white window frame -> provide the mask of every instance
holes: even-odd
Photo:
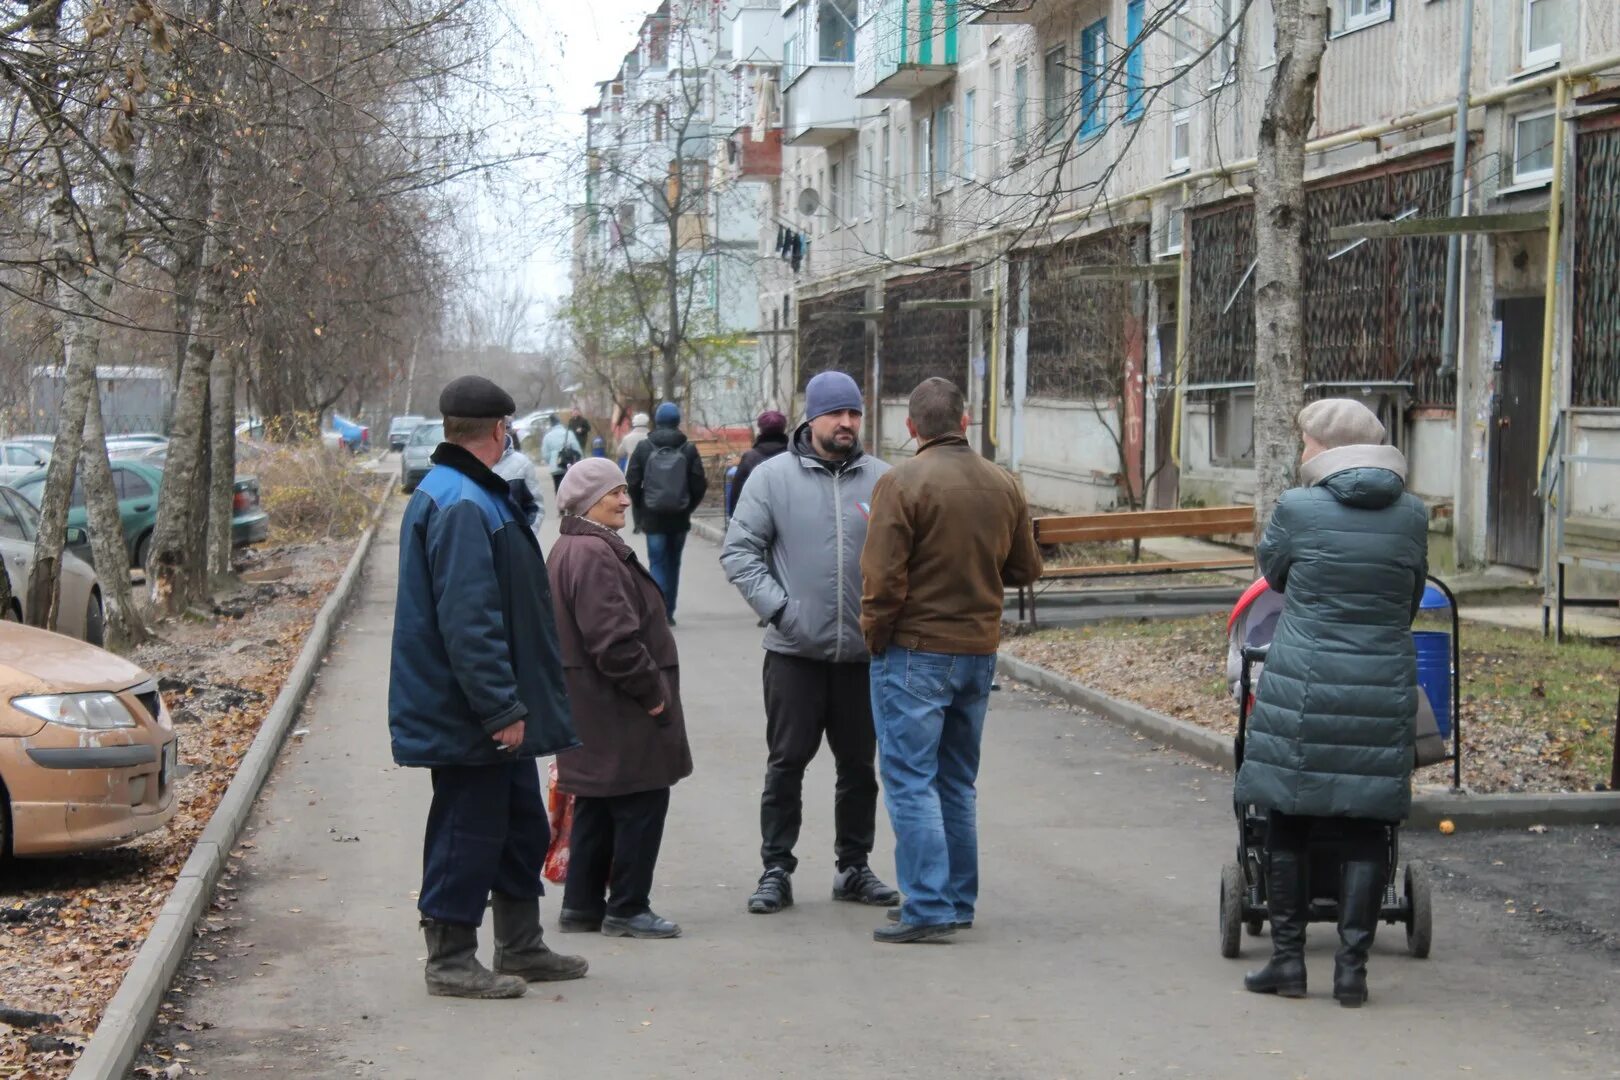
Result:
[[[1210,56],[1212,67],[1210,82],[1211,89],[1217,89],[1234,81],[1236,77],[1236,61],[1242,36],[1242,22],[1238,15],[1242,9],[1236,0],[1214,0],[1213,7],[1212,31],[1220,36]]]
[[[1555,137],[1557,120],[1553,108],[1524,111],[1511,117],[1511,172],[1513,189],[1536,187],[1550,183],[1557,162],[1550,161],[1546,168],[1525,172],[1520,172],[1519,163],[1522,159],[1519,143],[1521,126],[1527,122],[1553,117]],[[1548,148],[1549,160],[1553,155],[1553,143]]]
[[[1171,109],[1167,131],[1168,136],[1167,155],[1169,162],[1169,174],[1173,175],[1189,171],[1192,145],[1191,128],[1193,109],[1187,102],[1187,71],[1185,70],[1170,86],[1170,97]],[[1177,131],[1186,131],[1186,153],[1179,157],[1176,153]]]
[[[1562,41],[1557,41],[1532,51],[1531,31],[1534,8],[1537,4],[1549,3],[1557,7],[1562,4],[1562,0],[1523,0],[1524,13],[1522,27],[1522,46],[1523,66],[1526,70],[1556,65],[1562,59]]]
[[[970,181],[976,179],[976,141],[978,134],[975,127],[977,99],[976,91],[972,89],[964,90],[962,112],[961,171],[964,178]]]
[[[860,192],[861,203],[858,215],[863,219],[869,221],[873,214],[873,208],[876,201],[874,150],[872,136],[863,137],[861,151],[862,157],[861,161],[864,177],[855,178]]]
[[[1340,0],[1341,24],[1335,36],[1339,36],[1391,21],[1394,14],[1394,0]]]
[[[953,187],[954,181],[953,163],[954,149],[955,107],[949,100],[935,108],[930,132],[934,142],[931,154],[932,174],[930,180],[930,193],[937,196]]]
[[[842,185],[843,161],[841,157],[829,162],[827,198],[828,218],[829,229],[836,229],[842,226],[843,209],[840,189]]]
[[[1027,62],[1021,62],[1014,68],[1013,88],[1014,102],[1013,131],[1015,159],[1023,159],[1029,151],[1030,144],[1029,113],[1030,102],[1029,93],[1029,66]]]
[[[1178,203],[1166,205],[1161,236],[1161,245],[1158,255],[1169,256],[1181,254],[1184,247],[1184,230],[1183,207]]]
[[[1199,54],[1200,50],[1196,37],[1196,29],[1190,17],[1184,13],[1187,5],[1183,4],[1180,10],[1171,17],[1168,31],[1171,42],[1171,61],[1173,67],[1183,68],[1195,62]]]
[[[988,122],[986,133],[988,137],[983,139],[989,167],[988,174],[993,180],[998,173],[1000,168],[1000,146],[1003,135],[1003,118],[1001,98],[1003,91],[1003,67],[1000,61],[992,62],[989,68],[989,99]]]

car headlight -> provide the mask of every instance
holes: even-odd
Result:
[[[69,727],[93,730],[107,730],[136,727],[136,722],[120,698],[114,694],[105,692],[27,696],[12,699],[11,704],[17,709],[48,722]]]

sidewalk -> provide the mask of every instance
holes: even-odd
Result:
[[[1491,898],[1438,893],[1436,960],[1411,961],[1399,929],[1383,928],[1371,967],[1372,1007],[1343,1011],[1327,997],[1334,935],[1324,926],[1311,931],[1312,1001],[1291,1004],[1243,993],[1239,977],[1263,953],[1264,940],[1245,940],[1247,964],[1218,957],[1215,886],[1233,843],[1229,777],[1142,743],[1120,729],[1020,690],[997,694],[987,726],[980,804],[983,889],[977,927],[947,946],[876,946],[869,937],[882,912],[830,901],[832,766],[825,752],[809,771],[796,907],[772,917],[746,915],[743,904],[758,874],[758,796],[765,758],[756,620],[721,577],[713,546],[695,537],[687,548],[678,636],[697,773],[676,788],[653,901],[686,929],[679,941],[636,942],[551,933],[552,944],[591,959],[589,979],[534,987],[521,1002],[466,1002],[425,996],[415,906],[428,777],[390,764],[384,715],[396,547],[386,523],[348,629],[258,810],[215,922],[186,966],[179,1012],[158,1040],[207,1075],[412,1078],[848,1077],[1088,1078],[1119,1075],[1257,1078],[1467,1074],[1477,1077],[1620,1076],[1612,956],[1523,929]],[[889,827],[880,808],[874,869],[894,880]],[[553,926],[558,889],[543,907]]]

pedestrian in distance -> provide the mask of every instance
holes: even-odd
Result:
[[[573,431],[564,426],[556,413],[551,413],[548,418],[548,429],[541,442],[541,456],[554,481],[554,490],[559,488],[566,471],[583,456],[582,445]]]
[[[707,478],[699,452],[680,429],[681,410],[672,402],[663,402],[654,413],[655,429],[636,447],[626,471],[628,492],[647,541],[649,569],[664,594],[669,625],[674,625],[682,558],[693,515],[707,491]]]
[[[973,925],[979,884],[976,818],[976,787],[983,725],[993,680],[1005,589],[1035,583],[1043,570],[1026,501],[1015,478],[971,449],[965,435],[970,422],[960,390],[946,379],[930,378],[918,386],[910,397],[907,429],[920,446],[915,457],[883,476],[873,494],[870,524],[861,563],[864,586],[860,624],[872,654],[871,689],[886,802],[895,836],[898,877],[906,902],[873,937],[881,943],[937,942]]]
[[[567,880],[559,928],[565,932],[595,932],[614,937],[669,938],[679,936],[681,927],[651,911],[650,894],[673,784],[693,772],[681,702],[677,647],[667,623],[662,592],[620,534],[630,505],[624,474],[612,460],[592,457],[571,468],[558,494],[562,533],[552,549],[549,567],[573,717],[582,745],[557,755],[558,789],[575,797]]]
[[[858,384],[843,372],[822,372],[806,388],[806,421],[794,433],[790,451],[769,458],[753,468],[728,528],[721,558],[728,579],[770,627],[765,634],[763,675],[768,759],[760,812],[764,871],[747,905],[750,913],[772,914],[794,903],[791,877],[798,865],[794,850],[802,825],[802,777],[825,737],[836,762],[834,899],[884,906],[897,904],[900,895],[870,870],[878,792],[868,653],[858,621],[861,586],[860,562],[872,492],[889,466],[864,452],[859,437],[864,404]]]
[[[629,462],[637,447],[648,437],[650,422],[648,414],[644,412],[637,412],[632,418],[630,429],[618,443],[618,464],[622,470],[627,470]],[[632,506],[632,521],[633,531],[637,534],[643,533],[639,509]]]
[[[397,765],[430,769],[432,788],[418,906],[428,949],[425,976],[430,995],[501,999],[523,995],[527,982],[574,979],[587,973],[584,958],[554,954],[545,944],[540,924],[541,870],[549,842],[549,827],[535,758],[575,746],[546,569],[537,538],[511,498],[511,486],[492,471],[507,444],[506,418],[516,410],[512,398],[487,378],[463,375],[446,386],[439,400],[446,436],[405,510],[402,527],[388,704],[392,754]],[[494,971],[477,961],[477,933],[487,905],[493,909]]]
[[[581,449],[582,455],[585,448],[591,445],[591,434],[592,426],[588,418],[582,412],[575,410],[567,425],[574,435],[578,445]]]
[[[520,450],[516,434],[508,431],[507,447],[493,469],[496,474],[508,482],[513,500],[522,512],[526,523],[532,528],[545,513],[543,493],[539,485],[538,472],[532,460]]]
[[[1270,587],[1284,594],[1284,605],[1258,686],[1235,790],[1236,801],[1269,811],[1266,874],[1273,954],[1267,965],[1244,979],[1249,991],[1304,998],[1307,991],[1304,951],[1311,896],[1340,896],[1333,993],[1342,1006],[1358,1007],[1367,1001],[1366,966],[1386,888],[1388,828],[1409,816],[1418,694],[1416,654],[1410,629],[1427,584],[1428,514],[1422,501],[1405,490],[1406,461],[1374,414],[1354,399],[1325,399],[1309,404],[1297,417],[1303,440],[1298,486],[1280,496],[1257,550],[1258,563]],[[1339,852],[1336,881],[1311,883],[1309,848],[1316,839],[1331,841]]]
[[[768,410],[760,414],[756,421],[757,435],[750,450],[743,454],[737,466],[731,485],[726,513],[728,518],[734,515],[743,487],[754,470],[765,461],[788,450],[790,442],[787,432],[787,418],[779,410]]]

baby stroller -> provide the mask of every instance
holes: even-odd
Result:
[[[1240,954],[1242,931],[1259,937],[1268,918],[1265,872],[1267,820],[1263,810],[1233,801],[1238,827],[1237,860],[1223,866],[1220,885],[1220,946],[1222,957],[1233,958]],[[1234,768],[1242,766],[1248,717],[1272,637],[1283,608],[1283,597],[1261,578],[1244,593],[1228,620],[1228,681],[1237,699],[1239,724],[1234,743]],[[1458,613],[1454,597],[1443,583],[1432,576],[1421,607],[1451,609],[1451,635],[1419,630],[1420,682],[1436,716],[1446,716],[1452,745],[1448,759],[1460,773],[1460,739],[1458,729]],[[1387,887],[1379,918],[1384,924],[1404,924],[1409,952],[1419,959],[1429,957],[1432,940],[1431,876],[1427,863],[1413,859],[1401,871],[1398,827],[1387,828]],[[1333,838],[1329,835],[1313,843],[1310,853],[1312,893],[1308,906],[1308,921],[1337,923],[1339,911],[1337,860]]]

